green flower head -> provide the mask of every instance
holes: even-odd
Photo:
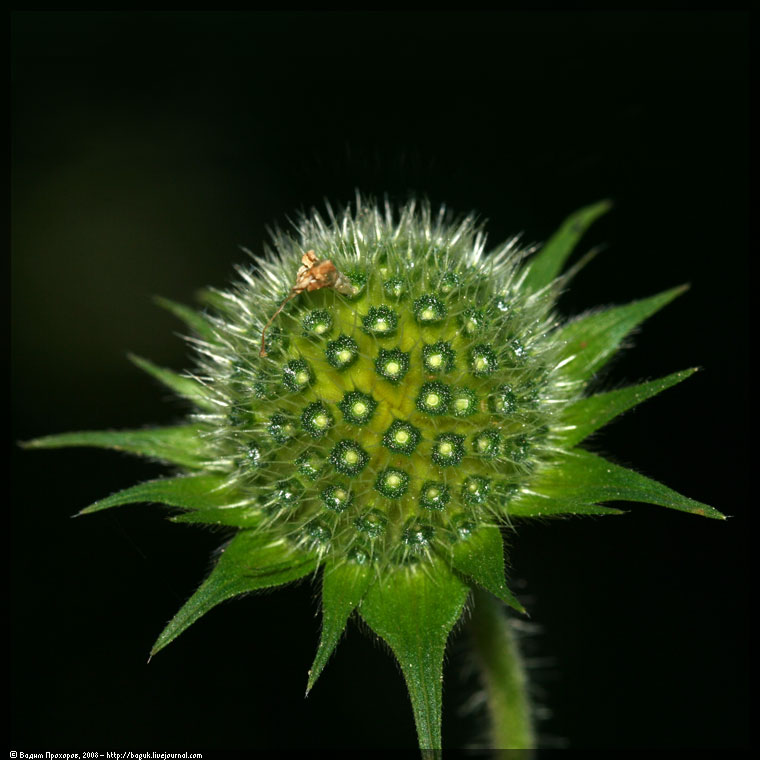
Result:
[[[484,235],[469,216],[458,221],[414,202],[396,210],[358,201],[355,207],[326,219],[315,213],[301,219],[294,235],[276,235],[273,254],[246,270],[229,290],[208,292],[203,312],[161,301],[191,328],[197,356],[192,370],[182,375],[135,357],[136,363],[193,405],[185,423],[174,427],[56,435],[30,442],[33,447],[100,446],[156,458],[178,469],[178,474],[132,487],[85,508],[83,514],[134,502],[156,502],[180,509],[171,521],[228,527],[231,535],[212,572],[159,636],[151,653],[160,651],[211,608],[228,598],[322,573],[322,634],[307,686],[312,689],[353,613],[388,644],[400,663],[411,697],[421,748],[440,748],[441,673],[445,644],[471,593],[489,593],[522,613],[524,609],[507,585],[502,531],[530,518],[621,514],[608,501],[645,502],[712,518],[723,518],[718,511],[579,447],[586,438],[626,410],[690,376],[694,369],[619,390],[589,395],[587,387],[633,329],[684,291],[680,286],[631,303],[563,320],[556,311],[556,299],[579,267],[562,274],[564,264],[587,227],[610,207],[606,201],[580,210],[530,259],[514,239],[486,253]]]

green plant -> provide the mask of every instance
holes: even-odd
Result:
[[[590,435],[629,408],[692,375],[693,369],[611,392],[587,396],[587,386],[635,327],[685,290],[681,286],[629,304],[562,321],[555,312],[556,298],[585,260],[561,275],[565,262],[587,227],[610,206],[605,201],[572,214],[543,248],[529,260],[514,240],[485,255],[485,238],[470,217],[457,221],[412,203],[395,212],[358,201],[355,209],[324,219],[315,213],[300,220],[296,235],[276,234],[273,249],[227,291],[207,290],[202,313],[165,300],[160,303],[191,327],[197,367],[183,376],[133,356],[134,362],[194,405],[186,423],[177,427],[55,435],[29,442],[29,447],[100,446],[154,458],[178,468],[174,476],[137,485],[90,505],[82,514],[134,502],[155,502],[183,509],[171,521],[229,527],[233,534],[210,575],[159,636],[151,653],[157,653],[217,603],[247,592],[281,585],[322,571],[322,635],[306,688],[311,690],[354,612],[389,645],[400,665],[409,690],[421,749],[440,749],[442,663],[447,639],[471,598],[473,641],[482,663],[495,747],[532,748],[534,739],[523,671],[501,602],[525,612],[506,584],[502,532],[525,518],[621,514],[603,501],[642,501],[717,519],[720,512],[578,447]]]

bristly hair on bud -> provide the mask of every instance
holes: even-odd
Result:
[[[255,267],[239,267],[237,281],[226,291],[207,291],[203,312],[161,301],[191,329],[196,366],[182,375],[135,357],[136,364],[193,405],[185,423],[174,427],[55,435],[29,442],[28,447],[99,446],[155,458],[180,469],[178,474],[131,487],[81,510],[85,514],[125,504],[150,501],[176,508],[175,522],[229,527],[233,535],[207,579],[161,633],[152,651],[154,655],[216,604],[234,596],[295,581],[322,570],[322,635],[307,687],[311,690],[353,613],[388,644],[400,664],[411,698],[421,749],[441,748],[441,671],[445,645],[470,596],[476,599],[472,622],[488,632],[483,656],[501,658],[494,668],[520,683],[520,665],[499,610],[489,614],[494,599],[525,612],[506,584],[502,532],[530,518],[621,514],[607,502],[645,502],[712,518],[724,518],[720,512],[579,447],[585,439],[621,413],[693,374],[689,369],[646,383],[590,396],[588,386],[633,329],[684,291],[681,286],[626,304],[564,320],[556,310],[556,298],[580,267],[561,271],[586,229],[611,206],[605,201],[576,211],[538,252],[521,248],[516,237],[486,253],[486,235],[471,215],[458,219],[415,200],[397,209],[358,197],[353,207],[302,216],[291,234],[279,232]],[[496,747],[501,725],[511,724],[510,746],[528,748],[534,742],[525,693],[489,679]]]

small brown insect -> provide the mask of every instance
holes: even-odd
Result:
[[[345,295],[355,295],[358,289],[328,260],[319,260],[312,249],[302,255],[302,264],[297,271],[295,284],[288,295],[265,325],[262,331],[262,339],[260,353],[260,357],[266,357],[265,336],[267,330],[277,316],[288,302],[304,291],[315,291],[326,287],[330,287]]]

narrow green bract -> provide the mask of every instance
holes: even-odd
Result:
[[[293,236],[276,235],[273,249],[227,291],[208,291],[203,312],[160,300],[191,329],[197,358],[192,373],[178,374],[133,356],[134,363],[193,405],[185,426],[141,430],[72,433],[32,440],[28,447],[99,446],[155,458],[179,468],[175,476],[126,489],[83,509],[83,514],[138,501],[158,502],[184,511],[171,517],[176,522],[226,526],[234,532],[210,575],[162,633],[152,651],[159,651],[212,607],[230,597],[300,579],[322,568],[323,623],[321,640],[307,686],[312,689],[355,610],[391,648],[407,681],[422,748],[438,749],[441,741],[441,671],[447,637],[459,619],[471,589],[486,591],[522,613],[525,609],[506,584],[502,530],[524,519],[575,514],[619,514],[609,501],[642,501],[713,518],[723,518],[718,511],[577,447],[589,436],[623,412],[691,375],[692,369],[640,385],[590,396],[585,389],[635,327],[683,292],[683,287],[565,321],[556,313],[555,300],[574,272],[559,273],[586,228],[610,207],[607,201],[581,210],[528,262],[514,239],[486,254],[485,237],[470,217],[458,221],[411,202],[397,211],[361,202],[338,217],[304,216]],[[533,734],[522,725],[519,746]]]

